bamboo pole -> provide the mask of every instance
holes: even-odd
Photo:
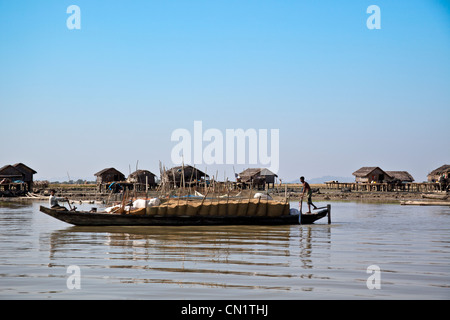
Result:
[[[285,184],[285,201],[287,204],[287,184]]]
[[[328,214],[327,212],[328,220],[328,224],[331,224],[331,206],[329,203],[327,206]]]
[[[191,175],[189,183],[189,194],[191,194],[191,190],[192,182],[194,171],[196,171],[195,166],[194,164],[192,171],[191,170]]]

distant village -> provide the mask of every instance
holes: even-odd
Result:
[[[97,192],[112,193],[119,193],[125,190],[133,190],[142,192],[158,188],[173,189],[184,187],[196,187],[205,186],[213,182],[220,183],[216,177],[211,177],[203,171],[189,165],[168,168],[160,168],[160,177],[147,170],[136,170],[127,177],[121,172],[114,168],[106,168],[93,174]],[[428,174],[427,182],[414,183],[414,178],[407,171],[385,171],[379,167],[363,167],[352,173],[356,180],[352,183],[335,181],[324,181],[325,188],[346,188],[350,190],[371,191],[404,191],[417,192],[441,190],[447,190],[449,181],[450,165],[443,165]],[[0,197],[10,197],[25,196],[34,192],[39,192],[48,188],[50,181],[34,181],[33,177],[37,171],[22,163],[17,163],[13,165],[5,165],[0,168]],[[249,188],[261,190],[273,188],[282,183],[276,174],[265,168],[249,168],[239,173],[235,173],[236,181],[230,182],[234,188],[244,189]],[[76,181],[80,183],[88,183],[85,181]]]

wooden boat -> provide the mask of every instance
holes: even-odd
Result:
[[[450,206],[450,201],[435,201],[431,200],[425,201],[421,201],[409,200],[407,201],[400,201],[401,205],[410,205],[429,206]]]
[[[330,213],[331,209],[330,205],[312,214],[302,214],[290,215],[289,203],[273,201],[253,200],[242,202],[230,201],[222,203],[207,203],[199,202],[178,204],[170,201],[161,205],[153,207],[148,207],[144,210],[137,210],[135,214],[131,213],[122,214],[103,212],[75,211],[62,211],[41,206],[40,211],[55,218],[70,224],[82,226],[142,226],[185,225],[277,225],[302,224],[311,224],[328,215],[328,220],[330,224]]]
[[[449,195],[447,194],[422,194],[422,198],[426,199],[439,200],[447,200],[449,199]]]

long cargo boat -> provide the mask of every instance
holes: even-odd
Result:
[[[245,201],[209,202],[199,201],[190,201],[183,203],[171,201],[155,206],[151,206],[131,211],[124,211],[113,213],[107,211],[102,212],[67,210],[53,209],[41,206],[40,211],[52,217],[70,224],[81,226],[158,226],[191,225],[280,225],[303,224],[311,224],[324,217],[328,216],[328,223],[331,223],[330,215],[331,211],[331,206],[324,207],[311,214],[292,214],[288,202],[282,202],[270,200],[253,199]]]

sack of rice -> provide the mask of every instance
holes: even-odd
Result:
[[[204,202],[199,209],[199,213],[198,214],[202,216],[208,216],[210,215],[210,211],[211,205],[212,204]]]
[[[140,208],[136,209],[136,208],[134,209],[129,211],[129,214],[132,215],[145,215],[146,213],[146,209],[144,208]]]
[[[257,193],[254,195],[254,199],[259,199],[257,198],[268,200],[272,200],[272,197],[270,195],[261,193]]]
[[[238,205],[237,201],[229,201],[228,203],[227,212],[227,216],[237,216],[238,210]]]
[[[176,215],[179,216],[186,216],[186,213],[188,205],[184,203],[182,204],[180,204],[176,206]]]
[[[176,216],[177,214],[177,205],[174,203],[169,203],[167,206],[167,210],[166,215],[169,216]]]
[[[159,198],[153,198],[149,200],[148,201],[148,205],[153,206],[158,206],[162,203],[161,202]]]
[[[146,209],[146,214],[152,216],[158,215],[158,213],[159,207],[149,206]]]
[[[257,200],[250,200],[249,199],[248,204],[247,216],[255,216],[256,214],[257,207],[259,203],[259,201]]]
[[[219,209],[218,211],[219,206],[218,206],[217,202],[212,202],[214,203],[210,203],[210,207],[209,214],[211,216],[218,216],[219,214]]]
[[[167,215],[167,205],[163,205],[156,207],[157,209],[157,215],[159,216],[163,216]]]
[[[190,216],[194,216],[198,214],[198,212],[200,209],[201,202],[197,201],[192,201],[187,204],[187,209],[186,207],[185,215]]]
[[[267,215],[271,217],[281,216],[283,214],[284,208],[284,203],[271,201],[267,203]]]
[[[260,200],[258,204],[257,202],[256,212],[255,215],[258,216],[266,216],[267,214],[267,201],[265,200]]]
[[[134,201],[133,202],[133,207],[138,208],[145,208],[146,206],[147,200],[143,199],[138,199]]]
[[[237,209],[236,215],[239,216],[246,216],[247,214],[248,205],[247,201],[241,202],[243,201],[239,202],[238,202],[236,211]]]
[[[104,210],[109,213],[113,213],[117,211],[121,206],[122,205],[114,205],[116,206],[108,207]]]

